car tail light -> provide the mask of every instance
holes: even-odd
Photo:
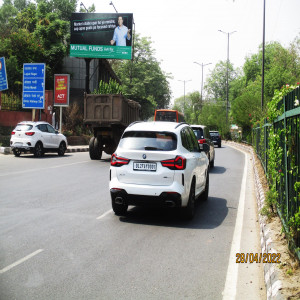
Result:
[[[161,161],[162,166],[166,167],[172,170],[181,170],[185,169],[186,165],[186,158],[185,158],[181,156],[176,156],[175,159],[173,159]]]
[[[198,142],[200,144],[206,143],[206,139],[199,139]]]
[[[127,165],[128,164],[130,160],[122,157],[118,157],[117,155],[113,154],[112,153],[111,160],[111,166],[114,166],[119,167],[125,165]]]
[[[11,135],[15,135],[15,131],[13,131],[12,130]]]
[[[25,132],[25,135],[30,136],[32,136],[36,133],[34,132]]]

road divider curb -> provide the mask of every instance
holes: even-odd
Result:
[[[260,226],[261,245],[261,249],[262,253],[277,253],[275,249],[274,245],[270,236],[271,231],[266,221],[266,217],[261,215],[260,210],[264,207],[265,196],[262,184],[260,180],[257,168],[255,164],[255,153],[252,146],[248,146],[240,144],[235,142],[229,141],[225,141],[225,143],[236,148],[249,152],[252,157],[252,162],[254,171],[255,183],[255,189],[258,208],[258,214]],[[265,282],[267,293],[267,300],[281,300],[285,299],[282,293],[281,294],[282,283],[279,279],[278,273],[276,267],[274,263],[264,263],[264,274]]]

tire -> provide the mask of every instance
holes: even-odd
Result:
[[[209,172],[207,172],[206,180],[205,189],[200,196],[200,198],[202,201],[206,201],[208,200],[209,188]]]
[[[218,147],[221,148],[221,144],[222,143],[218,144]]]
[[[96,157],[94,144],[95,140],[95,137],[93,137],[90,139],[89,146],[89,151],[90,159],[93,160],[97,159]]]
[[[58,149],[58,154],[59,156],[63,156],[65,154],[66,148],[66,144],[63,142],[61,142]]]
[[[96,139],[95,137],[94,144],[94,155],[95,159],[100,160],[102,156],[102,141],[101,137],[97,137]]]
[[[126,215],[128,207],[128,205],[126,204],[116,204],[113,198],[112,201],[112,208],[115,214],[115,215],[119,216],[123,216]]]
[[[210,163],[210,168],[213,168],[214,166],[214,158]]]
[[[38,158],[42,157],[44,155],[44,151],[43,146],[41,142],[37,142],[34,149],[34,156]]]
[[[193,180],[191,187],[187,207],[184,208],[183,213],[184,219],[188,220],[192,220],[195,214],[195,183]]]
[[[21,155],[21,151],[18,149],[13,149],[13,154],[14,152],[15,157],[19,157]]]

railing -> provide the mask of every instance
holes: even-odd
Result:
[[[282,99],[278,105],[278,108],[283,106],[285,112],[275,120],[273,124],[269,124],[265,119],[265,123],[262,127],[254,128],[253,131],[253,145],[257,154],[260,159],[266,174],[270,174],[269,165],[269,143],[270,139],[269,135],[271,126],[273,126],[275,134],[278,133],[280,137],[278,147],[283,151],[282,159],[278,163],[278,170],[281,174],[279,182],[276,183],[276,189],[278,193],[278,202],[277,211],[287,232],[289,233],[291,219],[295,214],[299,212],[300,201],[299,197],[300,191],[296,186],[300,184],[300,106],[294,99],[300,99],[300,89],[298,87]],[[290,244],[297,254],[300,260],[300,233],[299,228],[296,228],[296,233],[294,233],[294,241],[290,241]]]
[[[18,111],[22,110],[22,99],[15,95],[10,95],[2,92],[1,95],[1,110],[16,111]]]

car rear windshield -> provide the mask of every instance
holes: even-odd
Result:
[[[26,124],[18,124],[15,129],[15,131],[28,131],[32,129],[33,127],[32,125]]]
[[[126,131],[123,135],[119,146],[124,149],[131,150],[139,150],[160,151],[171,151],[177,149],[177,137],[175,133],[169,132],[145,131]]]
[[[213,136],[219,136],[219,132],[210,132],[210,135]]]
[[[203,139],[204,137],[203,133],[203,129],[201,128],[192,128],[194,132],[197,139],[200,140],[198,139]]]

